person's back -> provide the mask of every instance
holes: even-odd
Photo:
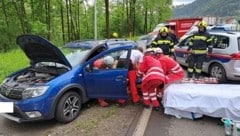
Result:
[[[180,66],[178,62],[177,62],[173,59],[170,57],[163,54],[161,49],[159,48],[155,50],[156,59],[161,63],[166,79],[166,84],[171,83],[178,80],[183,79],[184,75],[184,71],[181,66]]]
[[[165,56],[160,57],[159,60],[162,65],[162,67],[166,76],[166,84],[171,83],[173,82],[184,78],[184,71],[180,65],[173,59],[171,57],[167,56],[163,55]]]
[[[153,108],[157,111],[158,111],[160,105],[157,99],[156,91],[155,90],[161,86],[164,86],[165,82],[165,77],[161,64],[158,60],[154,58],[154,51],[150,49],[148,50],[150,51],[146,51],[142,62],[139,67],[139,74],[144,74],[144,75],[142,79],[141,87],[143,94],[143,100],[144,106],[148,108],[152,102]]]

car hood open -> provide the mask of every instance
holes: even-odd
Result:
[[[30,60],[32,65],[37,63],[40,62],[54,62],[62,64],[67,66],[71,68],[71,66],[69,62],[67,60],[62,52],[54,45],[46,39],[42,37],[35,35],[22,35],[18,37],[17,38],[17,43],[23,51],[24,51],[26,55]]]

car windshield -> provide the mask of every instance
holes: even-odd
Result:
[[[63,48],[62,50],[65,55],[66,59],[68,60],[72,67],[74,67],[82,63],[85,56],[89,53],[90,49],[74,48]]]

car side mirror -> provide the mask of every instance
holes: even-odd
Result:
[[[92,67],[89,65],[87,65],[85,69],[87,72],[92,72]]]

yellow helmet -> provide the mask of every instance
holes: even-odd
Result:
[[[207,23],[204,21],[202,21],[198,23],[198,27],[202,27],[206,28],[207,27]]]
[[[169,33],[169,29],[166,27],[161,27],[159,31],[160,33],[164,32]]]
[[[118,33],[114,32],[112,34],[113,39],[114,38],[118,38]]]

